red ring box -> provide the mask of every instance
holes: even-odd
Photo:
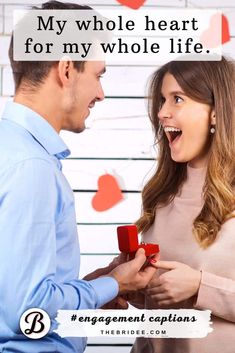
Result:
[[[120,251],[131,255],[133,258],[136,252],[139,248],[144,248],[146,257],[151,256],[159,252],[159,245],[155,244],[138,243],[138,234],[137,227],[134,225],[129,225],[125,226],[121,226],[117,227],[117,231],[119,248]]]

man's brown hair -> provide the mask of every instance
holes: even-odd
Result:
[[[15,92],[19,88],[22,82],[27,85],[31,87],[38,87],[44,80],[48,75],[52,67],[58,63],[58,61],[15,61],[13,58],[13,34],[10,42],[9,53],[9,57],[11,64],[15,85]],[[52,0],[42,4],[41,7],[32,6],[32,9],[41,10],[92,10],[92,8],[88,6],[84,5],[80,5],[75,3],[65,3],[57,1]],[[74,61],[74,66],[78,71],[82,71],[84,67],[84,61]]]

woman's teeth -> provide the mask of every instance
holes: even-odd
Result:
[[[165,127],[164,130],[166,132],[181,132],[181,130],[177,128],[173,127]]]

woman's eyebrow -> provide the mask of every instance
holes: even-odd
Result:
[[[176,91],[172,91],[171,90],[170,95],[187,95],[182,91],[178,90]]]

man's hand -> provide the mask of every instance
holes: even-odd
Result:
[[[149,284],[145,292],[149,296],[160,306],[171,305],[187,299],[197,294],[199,288],[201,277],[201,272],[192,268],[185,264],[179,262],[169,261],[160,261],[151,264],[155,267],[159,269],[163,269],[168,270],[159,276],[154,278]]]
[[[107,266],[102,268],[99,268],[88,274],[83,278],[83,280],[90,281],[102,276],[106,276],[115,268],[119,265],[126,262],[127,260],[127,255],[123,253],[121,253],[113,259],[111,263]]]
[[[144,249],[140,248],[136,253],[135,258],[132,260],[121,264],[111,271],[108,275],[116,279],[119,284],[119,293],[123,293],[127,291],[133,291],[141,289],[146,287],[152,278],[156,271],[156,269],[152,266],[147,266],[140,270],[146,261]]]
[[[111,301],[104,305],[101,309],[128,309],[129,305],[126,299],[122,296],[118,296]]]
[[[110,270],[109,266],[106,267],[97,269],[94,271],[86,275],[83,279],[83,280],[90,281],[98,278],[99,277],[107,275],[110,271]]]

